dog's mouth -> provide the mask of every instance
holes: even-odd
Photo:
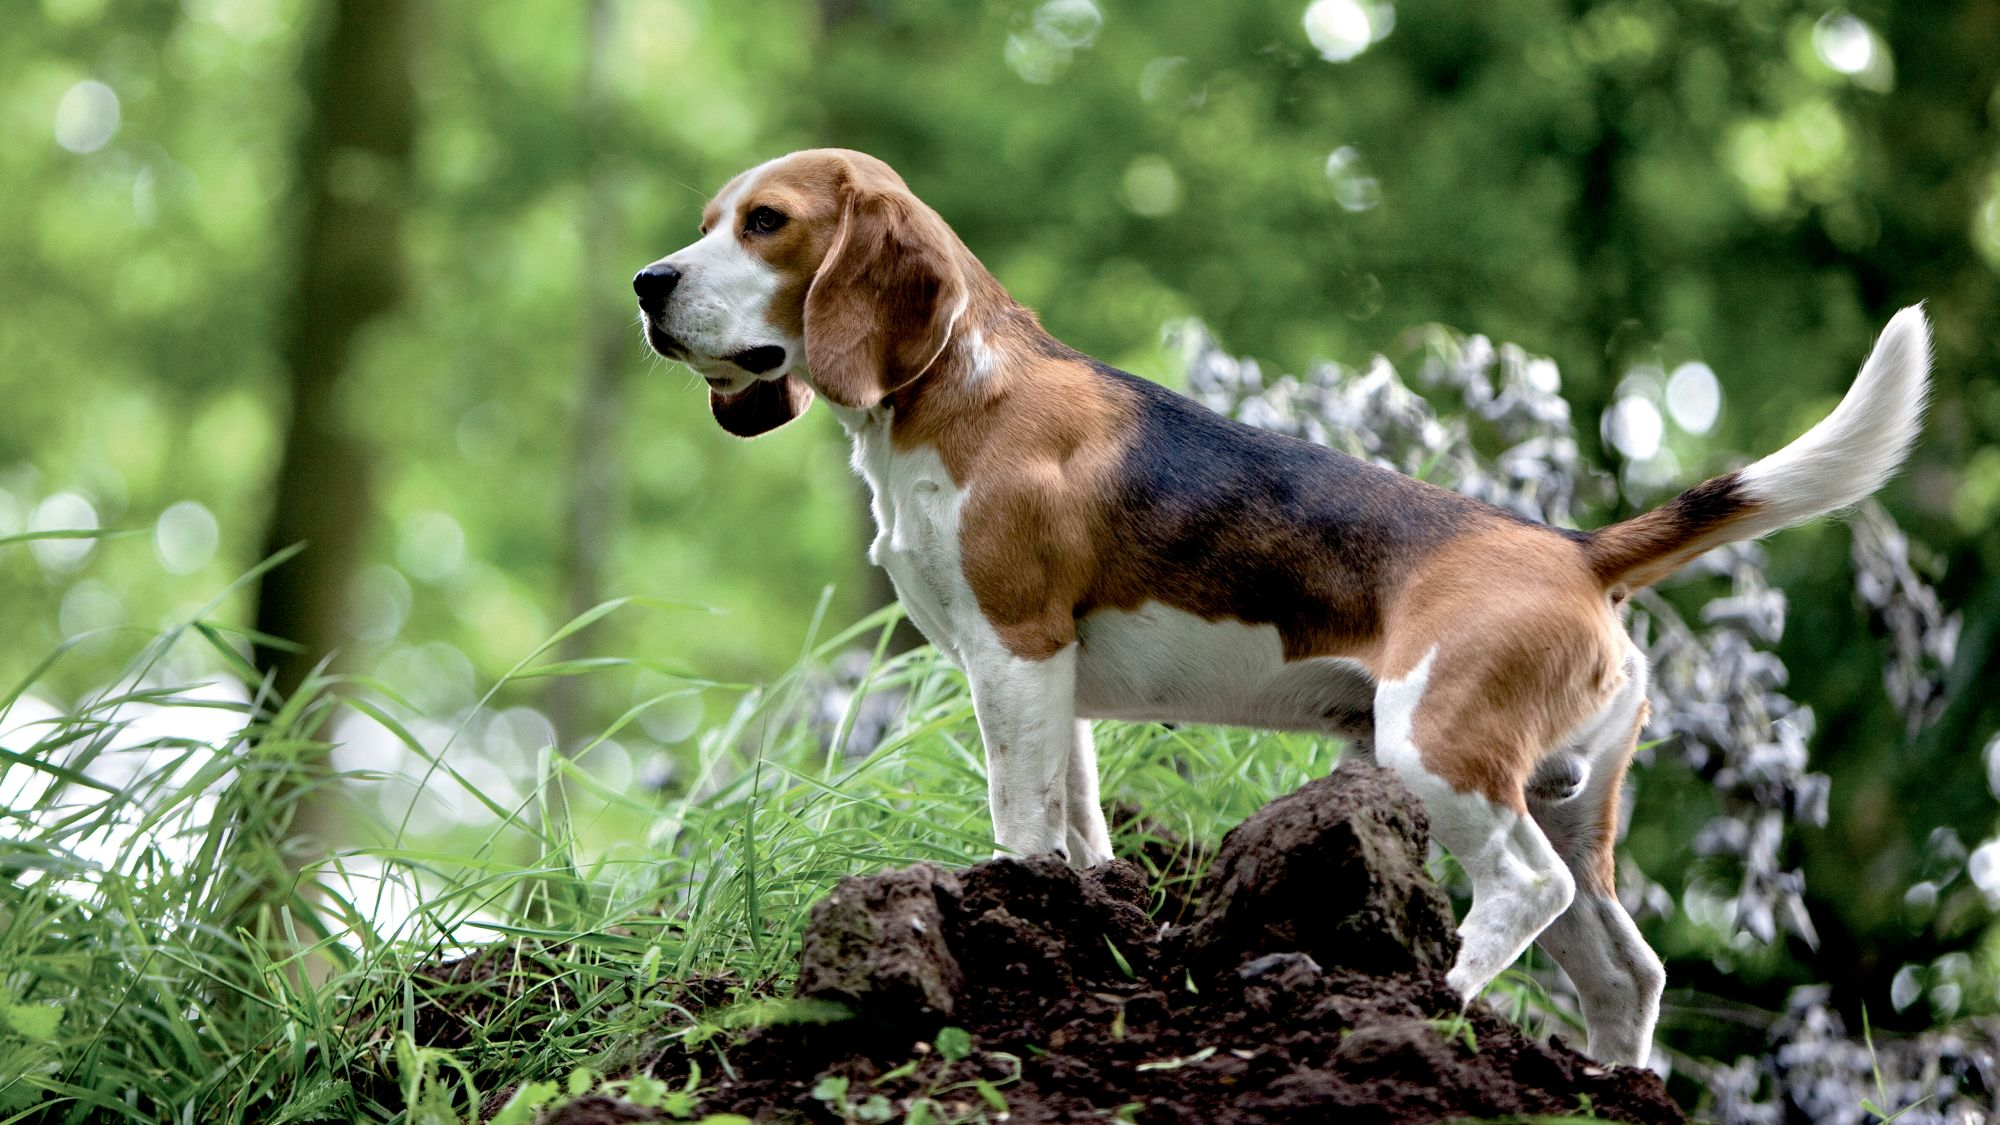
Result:
[[[689,345],[656,325],[649,319],[645,327],[645,336],[650,348],[665,358],[694,365],[712,389],[731,394],[743,380],[740,376],[711,375],[702,369],[715,362],[698,354]],[[789,357],[788,349],[778,345],[760,345],[720,358],[725,362],[753,376],[764,375],[784,365]]]
[[[657,353],[669,359],[685,361],[693,354],[684,343],[659,328],[649,321],[646,326],[646,336],[649,346]]]

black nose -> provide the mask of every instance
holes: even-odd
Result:
[[[660,263],[646,267],[635,275],[632,283],[641,309],[651,314],[659,312],[677,285],[682,275],[678,269],[670,265]]]

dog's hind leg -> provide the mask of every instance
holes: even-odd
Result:
[[[1572,906],[1541,935],[1539,943],[1568,975],[1577,988],[1588,1030],[1588,1054],[1602,1062],[1643,1066],[1649,1055],[1665,979],[1663,967],[1616,896],[1614,853],[1622,779],[1646,715],[1644,658],[1631,648],[1624,664],[1626,683],[1574,749],[1589,766],[1581,791],[1563,800],[1530,798],[1530,809],[1574,875],[1578,890]]]
[[[1525,950],[1547,925],[1571,905],[1575,879],[1527,810],[1521,788],[1526,777],[1510,778],[1497,787],[1501,799],[1442,777],[1417,741],[1417,723],[1438,654],[1434,648],[1403,675],[1379,682],[1375,706],[1377,761],[1394,771],[1423,803],[1435,838],[1455,857],[1473,884],[1473,903],[1460,927],[1461,950],[1447,980],[1468,1002]],[[1444,715],[1441,726],[1473,741],[1508,737],[1497,722],[1474,723],[1472,716]],[[1523,761],[1526,756],[1513,748],[1477,745],[1478,759],[1495,762]],[[1438,730],[1440,722],[1425,722],[1425,730]]]

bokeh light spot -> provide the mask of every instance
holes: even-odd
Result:
[[[1982,893],[1990,909],[2000,909],[2000,839],[1993,839],[1985,842],[1971,854],[1967,867],[1968,875]]]
[[[1386,4],[1366,4],[1356,0],[1314,0],[1304,12],[1303,23],[1308,39],[1325,60],[1332,62],[1346,62],[1356,57],[1389,32],[1394,22],[1393,8]]]
[[[680,682],[651,672],[639,676],[633,688],[633,704],[644,708],[639,715],[640,725],[649,736],[661,743],[669,745],[683,741],[695,734],[700,727],[704,717],[704,708],[699,694]]]
[[[1343,146],[1330,153],[1325,164],[1325,174],[1332,187],[1336,202],[1345,210],[1358,213],[1372,209],[1381,201],[1380,182],[1370,174],[1359,151],[1351,146]]]
[[[1039,34],[1055,45],[1074,50],[1091,47],[1102,28],[1103,16],[1093,0],[1050,0],[1037,9],[1034,19],[1034,27]]]
[[[216,519],[204,505],[195,501],[182,501],[168,507],[159,516],[154,529],[154,548],[161,565],[171,573],[179,575],[193,574],[205,567],[215,554],[219,541],[219,529]]]
[[[1178,209],[1182,196],[1179,178],[1171,164],[1161,156],[1149,154],[1136,158],[1128,167],[1122,179],[1123,196],[1127,205],[1134,213],[1147,217],[1161,217]]]
[[[1721,392],[1718,380],[1710,367],[1698,360],[1678,365],[1669,377],[1666,389],[1667,406],[1675,424],[1685,431],[1698,435],[1705,435],[1711,431],[1718,417],[1721,404]]]
[[[81,154],[92,153],[104,147],[116,133],[120,124],[120,106],[118,96],[107,84],[94,80],[84,80],[76,83],[65,93],[58,104],[54,121],[54,135],[58,144],[69,151]]]
[[[1605,416],[1603,426],[1604,437],[1621,455],[1634,460],[1649,460],[1660,452],[1664,431],[1664,422],[1657,406],[1647,398],[1637,395],[1628,395],[1618,400]]]
[[[1093,0],[1049,0],[1037,9],[1030,27],[1026,31],[1008,34],[1003,54],[1006,64],[1024,81],[1042,85],[1049,84],[1069,66],[1075,52],[1092,46],[1102,28],[1103,17]]]
[[[1983,257],[1996,269],[2000,269],[2000,176],[1995,176],[1993,187],[1983,206],[1979,208],[1975,222],[1974,241]]]
[[[402,521],[396,552],[398,565],[418,581],[433,584],[441,583],[457,575],[464,564],[466,542],[462,527],[454,518],[443,512],[427,511],[415,514]]]
[[[1865,22],[1846,12],[1831,12],[1821,17],[1814,26],[1813,41],[1816,53],[1829,67],[1843,74],[1854,75],[1866,72],[1875,55],[1874,37]]]
[[[1825,65],[1865,89],[1884,93],[1893,86],[1893,68],[1887,46],[1867,23],[1849,12],[1838,10],[1823,15],[1814,25],[1812,36],[1814,51]]]
[[[407,580],[395,567],[376,565],[363,571],[354,582],[349,595],[347,629],[355,638],[368,643],[379,644],[392,640],[400,632],[413,603],[412,590]]]
[[[26,529],[31,532],[75,531],[96,531],[100,525],[96,510],[88,500],[75,492],[61,492],[47,497],[33,510]],[[30,541],[30,548],[39,563],[49,571],[69,571],[80,565],[94,549],[95,541],[91,538],[54,538]]]
[[[63,638],[68,639],[120,626],[126,622],[127,612],[122,599],[107,584],[86,578],[74,584],[63,596],[58,611],[58,625]]]
[[[1895,974],[1891,983],[1891,1003],[1897,1012],[1904,1011],[1919,999],[1922,993],[1922,984],[1915,965],[1905,964]]]

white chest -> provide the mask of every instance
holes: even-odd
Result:
[[[869,547],[869,560],[887,571],[908,616],[930,642],[963,667],[969,646],[989,644],[991,631],[979,617],[976,601],[963,575],[959,547],[960,514],[964,498],[936,453],[925,446],[911,451],[895,451],[889,437],[888,413],[837,411],[854,441],[852,463],[869,486],[876,533]]]

